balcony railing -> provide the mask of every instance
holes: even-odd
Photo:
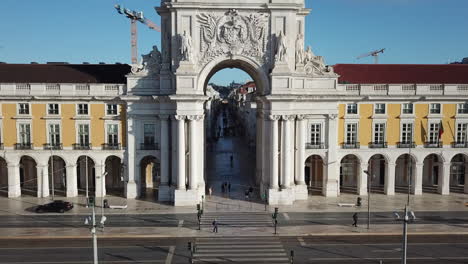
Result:
[[[92,144],[88,143],[80,143],[76,144],[73,144],[73,149],[76,150],[91,150],[92,148]]]
[[[49,144],[43,144],[44,150],[62,150],[63,148],[63,147],[62,143],[47,143]]]
[[[425,148],[442,148],[443,145],[442,142],[425,142],[424,145]]]
[[[14,145],[15,149],[16,150],[29,150],[33,149],[33,143],[17,143]]]
[[[416,145],[415,142],[398,142],[397,144],[397,148],[415,148]]]
[[[159,144],[157,143],[141,143],[140,148],[140,150],[159,150]]]
[[[324,149],[326,148],[324,143],[319,142],[315,143],[316,142],[312,143],[306,143],[306,149]]]
[[[468,148],[468,142],[452,142],[452,148]]]
[[[342,149],[359,149],[360,147],[360,143],[358,142],[355,142],[351,143],[342,143],[341,145]]]
[[[120,150],[121,148],[121,144],[119,143],[104,143],[106,144],[102,144],[102,150]]]
[[[371,148],[387,148],[387,142],[373,142],[369,143],[368,147]]]

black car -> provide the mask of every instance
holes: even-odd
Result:
[[[63,213],[72,209],[73,208],[73,204],[69,202],[60,200],[56,200],[47,204],[41,205],[40,205],[36,208],[36,212],[38,213],[47,212],[56,212]]]

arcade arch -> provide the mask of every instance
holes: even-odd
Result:
[[[436,154],[430,154],[424,159],[423,166],[423,181],[422,179],[423,187],[423,192],[437,193],[437,188],[440,183],[443,172],[443,160],[441,156]]]
[[[66,190],[67,186],[66,179],[66,164],[64,160],[60,157],[54,155],[49,158],[48,163],[48,173],[50,189],[49,190],[50,193],[55,192],[55,194],[59,194],[63,196],[66,196]],[[53,189],[52,191],[52,187],[53,185]]]
[[[395,174],[395,191],[404,193],[408,193],[408,187],[410,183],[410,178],[413,186],[414,182],[416,162],[413,156],[408,154],[403,154],[398,157],[396,161]]]
[[[468,190],[466,186],[468,186],[467,180],[468,166],[468,156],[465,154],[457,154],[451,159],[450,168],[450,192],[465,193],[464,189]]]
[[[122,162],[120,157],[114,156],[108,156],[105,161],[105,171],[107,174],[105,177],[105,188],[107,193],[116,195],[123,196],[124,185],[122,171]]]
[[[322,191],[324,178],[324,162],[321,156],[317,155],[311,155],[306,159],[305,164],[305,179],[306,183],[313,192],[318,194],[323,192]]]
[[[0,195],[3,196],[8,196],[8,187],[9,189],[8,182],[8,169],[6,160],[4,158],[0,157]]]
[[[95,163],[93,159],[88,156],[80,156],[77,160],[77,177],[78,193],[86,195],[86,191],[90,196],[95,190]]]
[[[358,177],[361,177],[360,172],[360,161],[358,157],[352,154],[349,154],[342,158],[341,162],[340,171],[340,192],[346,192],[357,193]]]
[[[387,162],[386,158],[382,155],[380,154],[376,154],[371,157],[368,162],[369,166],[369,172],[371,176],[371,182],[369,183],[372,187],[371,190],[374,191],[377,189],[379,191],[383,191],[387,170]]]
[[[159,160],[153,156],[146,156],[141,159],[140,164],[140,181],[139,179],[140,187],[140,197],[158,197],[158,192],[161,181],[161,168]]]
[[[37,172],[37,163],[32,157],[28,156],[22,156],[20,160],[19,166],[20,178],[21,194],[29,195],[33,196],[37,196],[38,189]]]

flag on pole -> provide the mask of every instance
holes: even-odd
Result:
[[[441,120],[440,122],[439,127],[439,132],[438,136],[439,142],[444,132],[443,124]]]

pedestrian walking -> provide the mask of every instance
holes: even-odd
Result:
[[[218,223],[216,218],[215,218],[212,223],[213,227],[213,231],[214,233],[218,233]]]
[[[245,193],[245,197],[247,201],[249,198],[249,190],[246,190]]]
[[[352,217],[353,217],[353,221],[354,221],[352,225],[352,226],[357,227],[358,215],[358,213],[354,213]]]
[[[212,194],[212,190],[213,192],[211,185],[208,190],[210,198],[211,198]]]

